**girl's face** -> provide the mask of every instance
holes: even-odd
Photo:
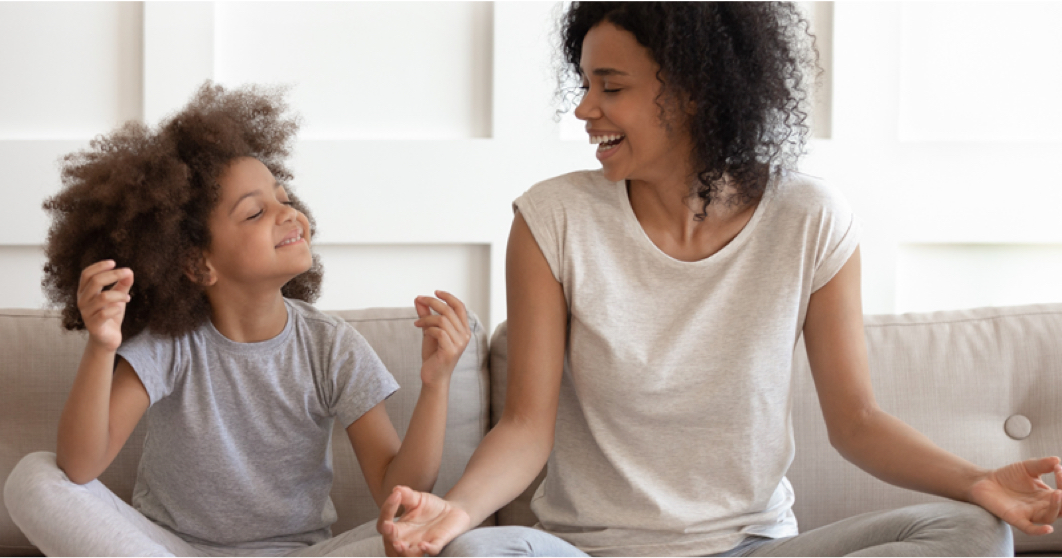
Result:
[[[658,98],[663,85],[657,75],[659,67],[646,48],[638,43],[633,34],[607,22],[603,22],[590,29],[583,41],[580,68],[583,79],[584,96],[574,112],[576,117],[585,121],[591,144],[598,144],[596,156],[602,164],[605,176],[610,180],[638,180],[660,182],[676,176],[683,179],[688,176],[692,150],[683,110],[667,110],[670,130],[662,119]]]
[[[221,189],[219,202],[210,215],[209,224],[212,240],[205,257],[212,284],[224,282],[247,287],[263,286],[280,288],[292,278],[308,270],[313,263],[309,242],[310,227],[307,217],[292,206],[287,193],[264,164],[255,158],[246,157],[234,160],[218,179]]]

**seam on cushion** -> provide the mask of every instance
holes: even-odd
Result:
[[[988,320],[995,320],[1007,318],[1039,316],[1062,316],[1062,311],[1052,311],[1050,312],[1028,313],[999,315],[995,316],[988,316],[976,318],[965,318],[949,320],[931,321],[910,323],[896,322],[891,322],[879,324],[864,324],[868,328],[878,327],[911,326],[918,326],[942,324],[961,323],[974,322]]]

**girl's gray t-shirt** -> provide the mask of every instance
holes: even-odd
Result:
[[[817,179],[794,172],[771,184],[747,225],[729,244],[708,258],[693,262],[678,261],[661,251],[644,232],[632,209],[624,182],[609,182],[600,171],[583,171],[538,183],[515,202],[563,291],[569,310],[569,329],[554,443],[546,477],[531,503],[542,527],[594,555],[707,555],[732,549],[747,536],[783,537],[797,534],[793,489],[784,476],[795,454],[790,410],[792,354],[803,327],[809,298],[839,271],[859,245],[859,227],[843,197]]]
[[[288,319],[284,330],[273,339],[255,343],[238,343],[223,337],[209,321],[191,333],[175,338],[143,333],[123,343],[118,352],[134,369],[147,390],[151,404],[146,414],[147,431],[133,496],[133,506],[150,519],[192,542],[232,545],[260,542],[314,543],[327,539],[337,514],[329,496],[332,484],[332,432],[334,419],[345,428],[397,390],[399,386],[367,342],[348,323],[300,301],[286,300]]]

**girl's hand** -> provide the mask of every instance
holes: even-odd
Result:
[[[121,325],[124,318],[125,305],[130,301],[129,292],[134,280],[132,270],[127,268],[114,269],[116,263],[111,260],[105,260],[91,265],[83,270],[79,283],[78,296],[78,307],[89,334],[89,342],[107,351],[116,351],[122,341]],[[108,286],[113,286],[108,290],[104,290]]]
[[[430,493],[416,491],[404,486],[396,486],[382,506],[376,529],[383,535],[385,549],[388,556],[411,556],[436,555],[451,541],[471,528],[471,521],[469,515],[461,509],[447,501]],[[401,507],[405,510],[400,517],[395,517]]]
[[[422,329],[423,336],[422,347],[422,355],[423,363],[421,373],[422,384],[433,385],[448,380],[458,360],[471,338],[471,334],[468,317],[464,304],[454,296],[443,291],[436,291],[437,298],[423,296],[415,298],[415,306],[419,319],[413,324]]]
[[[1054,532],[1051,524],[1058,519],[1062,505],[1062,490],[1053,489],[1040,479],[1041,475],[1054,472],[1056,486],[1062,487],[1062,468],[1059,457],[1048,457],[1014,463],[991,472],[983,479],[975,483],[971,491],[971,500],[1028,535],[1045,535]]]

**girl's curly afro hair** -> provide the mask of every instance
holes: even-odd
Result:
[[[693,163],[700,182],[697,193],[703,202],[701,218],[709,203],[715,200],[725,179],[729,179],[738,191],[724,201],[743,205],[760,198],[771,178],[783,169],[792,169],[803,152],[809,127],[807,123],[808,77],[817,77],[817,57],[808,23],[792,4],[751,2],[574,2],[562,18],[560,31],[562,63],[558,93],[563,100],[570,101],[577,95],[570,87],[581,80],[579,66],[584,38],[590,29],[604,21],[630,32],[660,67],[658,78],[663,82],[662,99],[687,99],[694,102],[694,112],[687,122],[694,146]],[[662,119],[666,113],[660,101]]]
[[[228,91],[219,85],[204,83],[187,106],[162,122],[156,131],[138,122],[129,122],[108,135],[95,138],[88,148],[65,156],[62,162],[62,190],[43,204],[53,219],[47,241],[43,286],[50,301],[61,308],[64,328],[76,331],[86,328],[77,305],[79,281],[83,268],[107,258],[134,271],[134,282],[121,329],[126,340],[147,328],[160,335],[179,336],[208,321],[211,309],[203,288],[188,275],[198,276],[202,254],[212,241],[207,219],[221,196],[217,178],[235,158],[253,157],[261,161],[285,187],[293,177],[285,165],[298,124],[297,117],[286,116],[282,89],[265,89],[253,86]],[[324,271],[316,254],[311,269],[288,282],[282,289],[284,296],[312,302],[318,296]],[[307,215],[314,233],[314,222],[306,207],[288,191],[295,207]]]

